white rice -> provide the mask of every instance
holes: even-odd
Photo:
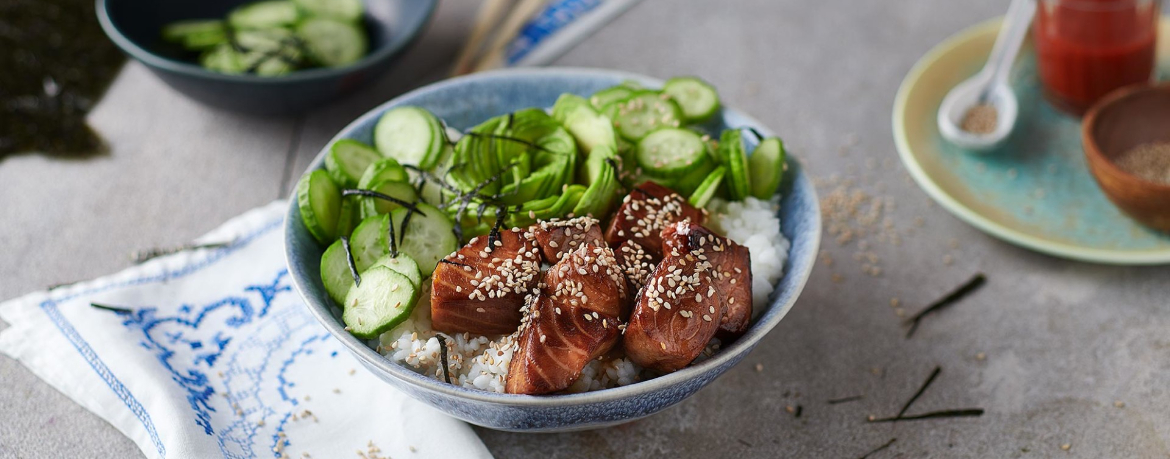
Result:
[[[757,317],[766,307],[776,284],[782,277],[790,246],[790,242],[782,234],[778,214],[780,199],[778,195],[767,201],[751,197],[739,202],[727,202],[717,199],[712,200],[708,207],[711,213],[710,225],[713,230],[748,248],[751,258],[751,271],[753,279],[753,318]]]
[[[504,392],[506,378],[513,352],[513,336],[492,337],[472,336],[466,333],[453,335],[437,332],[432,328],[430,313],[430,290],[427,284],[411,317],[397,327],[385,333],[371,343],[383,355],[392,361],[439,380],[444,380],[438,335],[446,337],[451,382],[459,386],[500,393]],[[780,222],[777,214],[779,199],[765,201],[750,197],[741,202],[712,201],[710,224],[713,230],[748,248],[751,255],[751,267],[753,278],[753,319],[765,307],[776,282],[781,278],[790,243],[780,232]],[[585,392],[632,384],[652,376],[628,359],[624,358],[593,360],[586,365],[580,377],[566,392]],[[717,350],[720,344],[714,340],[700,360]]]

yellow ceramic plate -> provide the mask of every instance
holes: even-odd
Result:
[[[1013,70],[1012,86],[1020,100],[1020,117],[1014,133],[999,150],[985,154],[967,153],[942,140],[937,130],[936,115],[942,100],[950,89],[982,68],[999,30],[999,18],[969,28],[935,47],[914,66],[899,88],[893,112],[893,129],[899,154],[914,179],[935,200],[959,218],[988,233],[1005,241],[1055,256],[1086,261],[1117,264],[1170,264],[1170,236],[1149,230],[1128,219],[1105,198],[1085,167],[1080,141],[1079,120],[1058,113],[1042,99],[1036,75],[1034,54],[1028,42]],[[1163,80],[1170,75],[1170,18],[1161,22],[1158,58]]]

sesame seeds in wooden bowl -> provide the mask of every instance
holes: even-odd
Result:
[[[1170,162],[1170,82],[1156,85],[1141,85],[1124,88],[1114,92],[1096,104],[1085,116],[1082,125],[1082,142],[1089,169],[1106,196],[1125,213],[1142,224],[1161,231],[1170,231],[1170,176],[1158,181],[1159,172],[1154,169],[1167,167]]]

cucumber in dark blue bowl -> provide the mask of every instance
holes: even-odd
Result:
[[[415,39],[434,12],[438,0],[393,0],[333,2],[310,0],[281,0],[258,3],[245,0],[96,0],[98,18],[104,31],[119,48],[149,69],[167,84],[189,97],[207,105],[237,112],[266,115],[298,113],[322,104],[367,84],[391,68],[397,56]],[[266,33],[271,27],[300,28],[311,38],[304,52],[247,65],[251,60],[234,54],[232,49],[222,47],[235,31],[245,31],[249,34]],[[355,51],[336,40],[334,22],[347,22],[368,40]],[[299,59],[303,53],[307,68],[285,66],[287,61]]]

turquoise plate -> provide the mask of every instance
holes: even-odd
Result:
[[[916,64],[899,88],[893,115],[893,126],[898,152],[913,178],[937,202],[961,219],[1005,241],[1054,256],[1093,262],[1130,265],[1170,263],[1170,236],[1139,226],[1109,202],[1088,172],[1081,145],[1080,121],[1056,111],[1041,97],[1033,49],[1027,43],[1012,74],[1012,84],[1020,103],[1020,118],[1013,134],[999,150],[982,154],[965,152],[942,139],[936,127],[936,113],[945,94],[954,86],[974,74],[983,66],[998,31],[999,18],[971,27],[935,47]],[[1160,79],[1170,78],[1170,19],[1162,19],[1158,54]]]

